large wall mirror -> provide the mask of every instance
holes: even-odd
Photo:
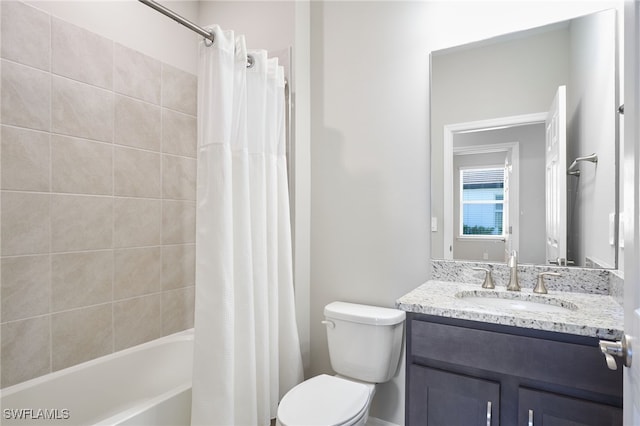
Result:
[[[606,10],[594,14],[431,53],[431,166],[432,190],[432,258],[504,262],[506,254],[516,249],[521,263],[616,268],[618,248],[618,160],[619,156],[618,111],[619,101],[616,10]]]

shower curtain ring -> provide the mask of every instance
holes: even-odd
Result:
[[[213,45],[215,40],[215,36],[213,30],[208,30],[210,37],[204,37],[205,46],[209,47]]]

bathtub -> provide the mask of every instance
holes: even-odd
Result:
[[[3,389],[0,396],[0,424],[5,425],[134,425],[173,426],[190,424],[193,351],[193,330],[187,330],[52,373]]]

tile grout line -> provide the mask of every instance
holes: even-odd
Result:
[[[51,255],[53,256],[64,255],[69,255],[85,253],[107,252],[119,250],[120,251],[155,248],[160,247],[181,247],[194,246],[195,242],[178,242],[180,243],[157,244],[130,246],[99,248],[92,248],[76,250],[70,250],[55,252],[46,252],[26,253],[2,256],[3,259],[9,259],[33,257],[39,257]]]
[[[50,94],[49,103],[49,125],[48,134],[49,156],[49,196],[48,202],[49,212],[48,216],[49,226],[49,248],[48,256],[49,264],[48,279],[49,301],[48,314],[49,336],[49,372],[53,371],[54,350],[53,321],[53,258],[52,254],[53,248],[53,219],[52,215],[53,211],[52,201],[53,181],[53,148],[51,134],[53,127],[53,79],[52,75],[53,63],[53,28],[52,19],[50,14],[48,14],[49,30],[49,62],[48,66],[49,80],[49,90]]]
[[[159,327],[161,336],[165,336],[164,318],[165,314],[164,297],[164,267],[163,269],[165,253],[164,248],[161,248],[160,261],[161,268],[160,273],[160,288],[161,292],[160,299],[160,322]],[[160,110],[160,144],[160,152],[164,153],[164,135],[165,131],[164,126],[164,114],[162,110],[164,103],[164,79],[165,67],[161,62],[160,69],[160,100],[159,104]],[[164,245],[164,213],[165,193],[164,186],[165,182],[164,169],[164,158],[161,153],[161,200],[160,240],[160,244]]]
[[[111,304],[112,348],[112,354],[115,350],[115,342],[116,338],[115,323],[115,287],[116,275],[115,252],[116,224],[115,199],[115,157],[116,135],[116,111],[115,84],[116,64],[115,41],[111,40],[112,69],[111,82],[111,86],[113,97],[113,102],[112,106],[113,110],[112,119],[112,154],[111,159],[112,201],[111,205],[112,211],[112,236],[111,240],[112,254],[111,260],[112,264],[111,279]]]
[[[56,311],[52,313],[45,313],[22,318],[18,318],[2,322],[1,325],[11,324],[33,319],[49,317],[54,314],[65,314],[67,313],[81,311],[85,309],[93,308],[102,306],[113,305],[114,302],[106,301],[87,305],[77,306]],[[196,286],[192,284],[184,286],[170,289],[165,291],[161,290],[125,297],[116,301],[121,302],[154,296],[162,295],[163,292],[171,293],[175,293],[183,291]]]

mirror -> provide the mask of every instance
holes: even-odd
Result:
[[[431,224],[432,258],[504,262],[507,254],[516,249],[521,263],[613,268],[617,266],[618,204],[618,82],[616,10],[608,10],[565,21],[431,53]]]

